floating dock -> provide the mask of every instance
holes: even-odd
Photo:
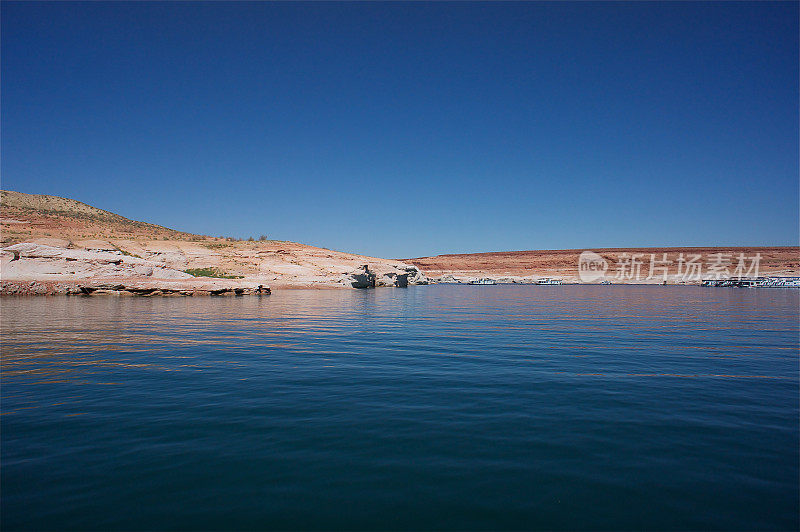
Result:
[[[710,279],[702,280],[701,285],[712,287],[730,287],[753,288],[800,288],[800,277],[759,277],[755,278],[740,278]]]

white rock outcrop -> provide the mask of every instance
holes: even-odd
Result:
[[[420,271],[417,267],[410,265],[405,265],[403,266],[408,276],[408,284],[415,285],[426,285],[430,283],[430,280],[426,277],[424,273]]]
[[[345,283],[350,285],[354,288],[370,288],[376,286],[376,274],[369,269],[368,265],[362,265],[346,276]]]
[[[70,249],[31,243],[21,243],[0,249],[0,276],[3,280],[48,279],[123,278],[131,278],[144,277],[160,279],[188,279],[193,277],[184,272],[168,267],[161,263],[124,255],[118,251],[92,251],[84,249]]]
[[[396,287],[400,287],[404,288],[408,286],[408,273],[395,270],[393,271],[386,271],[376,276],[375,286]]]
[[[378,264],[376,265],[363,265],[347,275],[345,283],[356,288],[385,287],[397,287],[404,288],[410,285],[418,285],[430,283],[426,276],[415,267],[403,264],[394,265]]]

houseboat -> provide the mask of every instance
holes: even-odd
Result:
[[[563,280],[559,279],[548,278],[545,278],[537,280],[536,284],[543,285],[561,285]]]

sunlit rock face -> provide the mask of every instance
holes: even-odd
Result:
[[[368,288],[376,286],[376,278],[375,273],[371,271],[367,265],[362,265],[348,275],[347,280],[353,288]]]
[[[0,260],[0,272],[4,280],[40,279],[45,280],[49,278],[69,279],[92,278],[126,278],[147,277],[161,279],[188,279],[193,277],[189,274],[166,266],[162,263],[125,255],[118,251],[98,251],[83,249],[72,249],[32,243],[21,243],[3,248]]]

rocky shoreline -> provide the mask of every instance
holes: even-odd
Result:
[[[228,286],[222,286],[212,283],[198,283],[194,286],[185,284],[139,281],[134,280],[122,282],[90,282],[68,281],[0,281],[0,295],[17,295],[21,296],[40,295],[61,295],[94,296],[100,295],[149,297],[158,296],[231,296],[254,295],[268,295],[272,292],[268,286],[260,285],[255,287],[234,285]]]
[[[175,268],[169,260],[147,259],[114,249],[83,249],[32,242],[24,242],[0,249],[0,295],[80,295],[153,296],[186,296],[265,295],[271,292],[269,277],[236,275],[226,276],[222,278],[198,276]],[[288,281],[280,282],[276,276],[271,276],[283,288],[348,288],[405,287],[415,284],[428,284],[429,280],[416,267],[398,263],[392,264],[362,265],[350,271],[344,268],[322,275],[298,277],[294,276]]]

